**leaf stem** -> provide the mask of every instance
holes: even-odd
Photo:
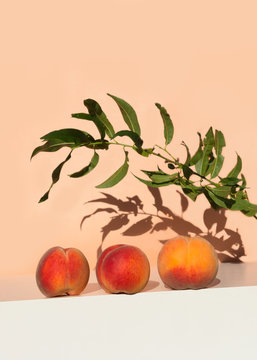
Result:
[[[177,162],[176,158],[172,156],[172,154],[165,148],[167,147],[164,148],[156,144],[155,146],[156,146],[165,152],[172,158],[175,163]]]

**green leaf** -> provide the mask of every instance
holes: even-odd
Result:
[[[247,182],[246,184],[246,179],[244,175],[241,173],[242,183],[240,187],[242,188],[240,189],[245,189]]]
[[[214,144],[214,136],[213,131],[211,126],[210,128],[206,134],[204,141],[204,146],[202,155],[199,161],[197,162],[196,167],[199,174],[204,176],[205,175],[208,168],[209,162],[209,157],[212,152],[212,151]]]
[[[188,180],[194,172],[193,171],[190,167],[184,164],[182,166],[183,173],[186,179]]]
[[[190,161],[190,165],[194,165],[199,161],[202,156],[203,150],[202,151],[203,144],[202,137],[201,139],[201,135],[199,132],[197,133],[199,137],[199,144],[198,148],[196,152],[192,157]]]
[[[127,174],[129,165],[128,164],[128,154],[129,153],[125,152],[125,160],[123,165],[112,175],[106,180],[102,183],[99,185],[95,187],[98,188],[106,188],[111,187],[115,185],[121,181],[126,175]]]
[[[76,118],[85,120],[89,120],[92,121],[93,119],[93,118],[90,114],[82,113],[75,113],[70,115],[74,118]]]
[[[246,200],[239,200],[242,201],[247,202],[247,204],[243,210],[242,211],[245,215],[251,217],[251,216],[255,216],[256,218],[257,210],[257,205],[251,203]]]
[[[220,182],[221,184],[231,186],[236,185],[243,180],[238,178],[232,177],[226,177],[228,178],[224,178],[220,180]]]
[[[234,203],[232,205],[230,209],[234,211],[240,210],[248,216],[254,216],[257,212],[257,205],[255,204],[253,204],[246,200],[242,199],[236,199]]]
[[[185,146],[187,153],[187,157],[185,163],[183,164],[188,165],[190,164],[191,157],[190,152],[188,147],[184,141],[183,140],[181,144],[184,146]]]
[[[174,131],[174,127],[171,119],[165,108],[160,105],[159,103],[155,103],[156,106],[160,111],[161,116],[163,120],[164,125],[164,129],[165,145],[167,146],[171,141],[173,137]]]
[[[128,126],[130,130],[140,136],[141,132],[136,113],[132,106],[122,99],[110,94],[106,94],[109,96],[116,102],[122,114],[124,120]]]
[[[218,130],[215,130],[215,151],[217,155],[222,153],[222,148],[226,146],[225,140],[224,136],[222,132]]]
[[[209,165],[205,175],[211,174],[211,179],[217,177],[223,165],[224,159],[225,158],[221,155],[222,151],[222,148],[226,145],[224,136],[222,132],[218,130],[215,130],[215,136],[214,143],[216,155],[216,159],[211,152],[211,160],[209,157]]]
[[[207,188],[211,191],[216,195],[219,196],[223,197],[227,197],[231,192],[231,188],[232,190],[231,186],[219,186],[221,187],[213,188]]]
[[[68,145],[72,145],[72,143],[74,147],[84,145],[94,141],[94,139],[91,135],[86,132],[77,129],[69,128],[65,128],[67,129],[62,129],[53,131],[41,137],[40,139],[48,141],[48,140],[59,141],[60,145],[62,143],[67,143]]]
[[[213,165],[211,171],[211,179],[217,177],[223,165],[224,161],[224,157],[220,154],[218,153],[216,158],[213,161]]]
[[[215,204],[219,206],[220,207],[228,209],[232,206],[233,200],[225,198],[226,197],[219,196],[214,194],[212,189],[210,189],[206,187],[208,194]]]
[[[185,186],[182,186],[182,190],[186,196],[187,195],[191,200],[195,201],[197,197],[200,194],[198,193],[193,191],[192,189],[184,187]]]
[[[210,204],[213,209],[217,210],[223,207],[222,206],[217,205],[212,199],[209,194],[209,193],[205,188],[203,192],[205,196],[206,197]]]
[[[133,174],[133,176],[134,176],[140,181],[146,185],[152,187],[161,187],[170,185],[174,183],[175,182],[171,181],[160,183],[153,183],[155,182],[145,180],[140,178]]]
[[[95,116],[89,114],[83,113],[78,113],[70,115],[75,118],[86,120],[93,121],[97,128],[99,132],[102,139],[105,137],[105,127],[99,119]]]
[[[143,143],[143,141],[137,133],[132,131],[126,130],[122,130],[124,131],[120,131],[114,134],[113,138],[117,137],[118,136],[128,136],[134,143],[138,148],[141,148]]]
[[[215,158],[213,154],[213,152],[211,152],[211,154],[209,156],[209,160],[207,169],[205,173],[205,177],[210,174],[211,174],[214,168],[215,162]]]
[[[99,156],[95,151],[94,154],[89,164],[85,167],[81,169],[81,170],[70,175],[69,176],[73,178],[76,178],[81,177],[87,174],[93,170],[95,168],[99,161]]]
[[[227,176],[227,178],[236,178],[239,174],[242,168],[242,161],[239,155],[237,153],[237,162],[235,166],[230,172]]]
[[[170,182],[170,183],[175,181],[177,179],[178,175],[178,173],[173,174],[171,175],[163,173],[165,172],[159,171],[152,171],[140,170],[144,173],[152,180],[152,182],[159,184],[159,183]]]
[[[65,146],[71,147],[71,148],[73,147],[73,143],[71,144],[63,143],[65,144],[58,142],[60,141],[55,141],[51,140],[40,146],[34,149],[31,156],[31,159],[40,152],[54,152],[60,149]]]
[[[246,190],[245,190],[247,182],[246,184],[246,181],[245,176],[241,173],[242,184],[240,185],[235,185],[241,187],[239,188],[241,189],[236,192],[235,190],[235,197],[239,199],[240,199],[248,200],[248,195]]]
[[[99,125],[100,124],[104,127],[105,131],[110,138],[112,138],[115,133],[115,132],[112,125],[105,114],[102,110],[100,106],[95,100],[91,99],[86,99],[85,101],[84,99],[84,104],[87,108],[89,112],[89,113],[94,119],[95,123]]]
[[[49,196],[50,191],[54,184],[59,181],[61,171],[63,167],[63,166],[71,157],[72,150],[71,150],[66,159],[57,166],[54,170],[52,174],[52,183],[48,191],[43,195],[39,201],[39,203],[40,203],[47,200]]]

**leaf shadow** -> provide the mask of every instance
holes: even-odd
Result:
[[[242,262],[241,258],[246,255],[242,239],[238,229],[233,230],[226,227],[227,219],[225,209],[214,210],[212,207],[208,208],[204,211],[203,218],[205,229],[203,229],[186,219],[184,215],[187,210],[189,205],[188,200],[183,193],[177,191],[180,197],[181,215],[179,215],[163,204],[163,199],[159,188],[147,187],[154,200],[153,205],[156,209],[156,213],[148,212],[144,210],[144,204],[138,195],[131,197],[126,197],[125,201],[106,193],[102,193],[103,197],[89,201],[86,203],[103,203],[113,206],[106,208],[97,208],[94,212],[83,217],[81,224],[81,230],[85,221],[92,216],[102,212],[115,213],[110,219],[107,224],[102,227],[101,232],[102,233],[101,242],[97,250],[97,258],[101,255],[104,241],[110,233],[123,229],[126,225],[130,226],[120,233],[124,236],[136,237],[147,233],[152,234],[159,231],[172,230],[178,235],[187,236],[201,236],[210,242],[214,247],[221,262]],[[157,240],[163,245],[168,239],[163,240]]]

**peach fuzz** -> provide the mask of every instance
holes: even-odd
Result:
[[[218,259],[214,247],[206,240],[198,236],[190,238],[191,237],[178,236],[166,242],[162,247],[159,253],[158,260],[157,262],[159,274],[164,284],[173,289],[198,289],[206,287],[215,279],[218,269]]]
[[[118,245],[114,245],[104,250],[98,260],[96,267],[96,273],[99,284],[106,292],[113,293],[120,293],[133,294],[141,291],[146,285],[149,279],[150,273],[150,265],[147,257],[140,249],[134,246],[120,244]]]
[[[90,271],[88,262],[85,256],[80,250],[73,248],[64,249],[60,247],[52,247],[41,258],[37,267],[36,274],[36,281],[40,290],[45,296],[50,297],[65,295],[77,295],[81,293],[88,283]]]

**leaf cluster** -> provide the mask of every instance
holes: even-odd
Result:
[[[70,151],[66,159],[55,168],[52,174],[52,182],[46,193],[41,197],[40,202],[47,200],[51,189],[60,177],[61,171],[66,162],[70,160],[72,153],[76,148],[85,147],[93,151],[91,161],[75,173],[70,174],[70,177],[76,178],[84,176],[93,170],[99,162],[99,151],[108,150],[111,145],[120,145],[124,151],[124,163],[117,169],[103,182],[95,187],[100,188],[107,188],[116,185],[127,175],[129,167],[129,149],[135,151],[143,157],[155,156],[163,160],[165,165],[165,171],[158,167],[156,171],[142,170],[143,174],[147,176],[147,180],[134,175],[138,180],[151,187],[157,187],[176,185],[180,187],[186,196],[195,201],[199,195],[203,194],[214,209],[223,208],[241,212],[246,215],[256,217],[257,205],[250,203],[248,197],[245,176],[241,173],[242,165],[242,159],[237,154],[237,161],[232,170],[224,177],[219,176],[224,162],[223,149],[226,145],[223,133],[210,127],[203,139],[199,132],[199,146],[192,155],[186,143],[182,143],[186,150],[186,158],[182,163],[168,152],[167,147],[171,142],[174,134],[173,123],[166,109],[158,103],[155,104],[160,113],[163,123],[165,147],[157,145],[151,148],[144,148],[139,122],[135,110],[124,100],[113,95],[108,94],[117,104],[127,128],[116,132],[113,126],[98,102],[92,99],[84,100],[84,105],[88,112],[71,114],[73,118],[94,122],[99,134],[99,138],[95,139],[92,135],[84,131],[72,128],[61,129],[53,131],[41,137],[45,143],[34,149],[31,158],[41,152],[55,152],[64,147],[68,147]],[[116,138],[127,138],[132,141],[132,145],[118,142]],[[156,147],[161,151],[156,152]]]

